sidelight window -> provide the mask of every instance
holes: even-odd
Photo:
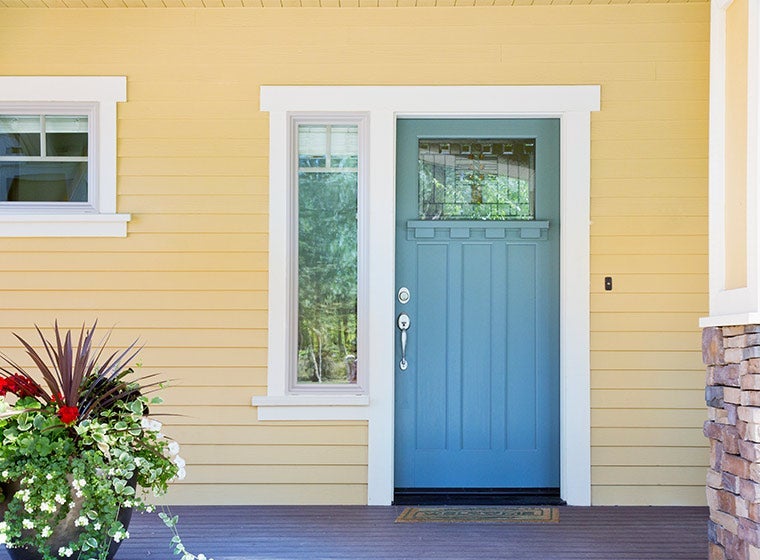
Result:
[[[298,217],[297,332],[296,387],[327,385],[356,385],[359,373],[357,341],[358,272],[359,130],[358,123],[296,122]]]

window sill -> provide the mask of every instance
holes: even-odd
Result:
[[[127,229],[127,223],[131,218],[131,214],[6,214],[0,216],[0,237],[126,237]]]
[[[252,405],[258,408],[258,420],[367,420],[369,415],[369,397],[365,395],[321,395],[314,395],[256,396],[252,397]]]

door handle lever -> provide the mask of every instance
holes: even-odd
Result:
[[[401,313],[397,319],[397,325],[401,334],[401,359],[399,363],[399,367],[402,372],[408,369],[408,363],[406,359],[407,333],[410,326],[410,317],[405,313]]]

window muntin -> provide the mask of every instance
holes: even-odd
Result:
[[[359,125],[354,123],[296,123],[298,216],[298,309],[296,386],[303,387],[322,385],[357,385],[358,274]]]
[[[0,207],[36,206],[41,203],[63,208],[72,206],[72,203],[92,203],[90,192],[90,164],[89,160],[90,120],[87,114],[0,114]],[[83,204],[76,204],[77,208],[81,211]]]
[[[535,138],[511,139],[446,138],[441,139],[420,139],[418,157],[419,181],[419,217],[423,220],[535,220]]]

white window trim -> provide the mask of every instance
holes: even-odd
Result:
[[[5,108],[14,112],[25,110],[30,114],[53,113],[58,105],[68,111],[78,107],[87,112],[90,122],[90,136],[94,135],[95,143],[88,163],[90,176],[95,178],[95,190],[93,194],[92,207],[77,212],[74,208],[58,210],[49,206],[35,210],[28,204],[15,209],[7,208],[0,209],[0,237],[81,237],[102,236],[125,237],[130,214],[116,214],[116,183],[117,171],[116,162],[117,126],[116,103],[126,101],[126,77],[18,77],[0,76],[0,114]]]
[[[270,115],[270,189],[269,360],[267,396],[252,398],[261,420],[368,420],[368,504],[389,505],[393,498],[394,443],[395,245],[395,167],[396,119],[402,117],[560,118],[561,124],[561,165],[560,362],[560,429],[561,495],[571,506],[591,504],[590,431],[589,221],[590,217],[590,112],[599,110],[600,86],[265,86],[261,88],[261,109]],[[289,113],[314,112],[334,113],[361,112],[369,114],[369,205],[371,216],[366,239],[367,255],[366,274],[369,292],[365,356],[370,395],[339,395],[307,396],[286,394],[287,376],[277,366],[285,352],[282,319],[286,314],[287,268],[282,262],[288,246],[289,208],[283,194],[288,181],[290,145],[288,139]]]

